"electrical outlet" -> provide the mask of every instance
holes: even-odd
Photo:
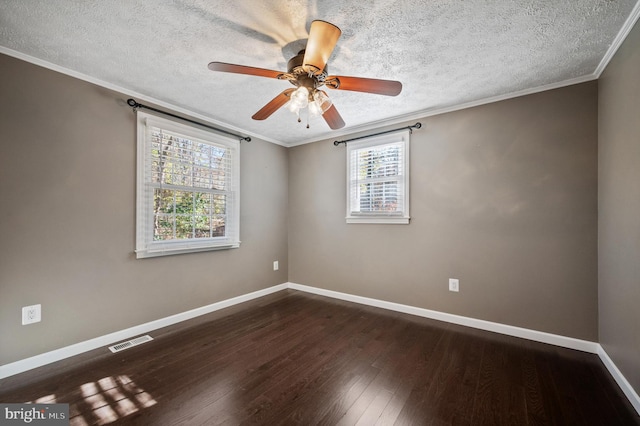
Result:
[[[459,279],[454,279],[450,278],[449,281],[449,291],[455,292],[459,292]]]
[[[40,322],[41,320],[41,304],[36,305],[28,306],[22,308],[22,325],[25,325]]]
[[[274,261],[273,264],[273,270],[275,271],[279,270],[279,263],[278,261]]]

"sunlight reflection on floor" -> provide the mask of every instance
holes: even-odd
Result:
[[[131,414],[152,406],[157,403],[153,397],[138,386],[126,375],[106,377],[96,381],[83,384],[79,388],[78,399],[69,403],[70,425],[77,426],[100,425],[106,425]],[[29,402],[36,403],[54,403],[58,402],[55,394],[50,394]]]

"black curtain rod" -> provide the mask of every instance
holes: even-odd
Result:
[[[176,118],[185,121],[219,132],[238,138],[241,142],[243,140],[247,142],[251,141],[251,137],[245,137],[229,132],[225,130],[210,126],[206,124],[182,117],[165,111],[159,110],[155,108],[145,105],[139,103],[131,98],[127,100],[127,104],[132,107],[134,111],[139,108],[143,108]]]
[[[400,128],[381,132],[364,136],[357,137],[340,141],[333,141],[334,147],[344,143],[346,146],[346,143],[352,141],[371,137],[390,133],[395,132],[406,129],[409,129],[410,133],[412,133],[413,129],[418,129],[422,127],[421,123],[419,121],[414,125]]]

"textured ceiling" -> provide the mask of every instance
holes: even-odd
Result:
[[[5,53],[40,61],[139,96],[188,111],[276,143],[291,145],[346,134],[380,121],[385,123],[439,110],[595,75],[597,68],[636,5],[636,0],[527,1],[523,0],[381,0],[366,2],[359,0],[322,1],[286,0],[120,0],[116,1],[38,0],[1,0],[0,5],[0,45]],[[333,90],[328,92],[347,125],[339,131],[331,131],[321,117],[310,118],[310,129],[296,122],[295,115],[283,108],[264,121],[251,120],[251,116],[285,88],[292,87],[287,81],[208,71],[207,64],[213,60],[284,71],[288,60],[304,47],[310,24],[315,18],[329,21],[342,29],[342,35],[328,63],[330,74],[400,80],[404,91],[396,97]]]

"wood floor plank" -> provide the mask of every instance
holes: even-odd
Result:
[[[541,378],[536,367],[533,350],[527,350],[522,356],[522,379],[524,386],[526,408],[527,410],[527,424],[532,426],[553,424],[552,420],[549,416],[545,407],[541,384]],[[530,347],[529,343],[525,343],[529,349]]]
[[[396,423],[411,394],[414,387],[421,379],[425,364],[419,362],[423,357],[423,347],[420,341],[416,341],[415,344],[407,349],[407,356],[402,361],[405,367],[398,373],[397,377],[396,386],[392,389],[393,395],[382,411],[374,425],[390,425]]]
[[[452,331],[447,334],[446,346],[443,346],[444,352],[438,369],[424,398],[422,411],[428,413],[431,418],[436,419],[444,424],[458,424],[463,425],[472,423],[472,413],[480,369],[480,363],[482,340],[459,332]]]
[[[484,424],[551,425],[640,425],[640,419],[596,355],[589,354],[488,332],[290,290],[286,290],[150,333],[155,340],[113,355],[104,348],[0,381],[0,402],[57,402],[70,404],[71,425],[111,424],[116,425],[325,425],[480,425]]]
[[[327,331],[327,335],[319,343],[308,344],[308,351],[296,372],[275,383],[265,390],[264,394],[269,400],[268,406],[255,407],[256,403],[250,403],[246,411],[251,419],[259,418],[269,422],[275,422],[287,416],[290,413],[272,409],[273,407],[288,406],[293,407],[301,402],[304,395],[311,393],[310,389],[321,390],[333,377],[336,371],[345,370],[351,375],[359,373],[356,367],[360,367],[360,363],[353,362],[354,358],[364,350],[368,349],[368,345],[360,345],[356,342],[354,337],[357,333],[354,320],[337,329]],[[333,345],[324,345],[332,341],[338,343]],[[289,401],[288,405],[284,401]]]
[[[327,416],[327,412],[335,410],[335,400],[342,400],[346,391],[356,382],[361,379],[361,375],[377,371],[373,365],[384,349],[385,342],[374,338],[377,333],[364,340],[362,334],[357,332],[357,324],[350,324],[356,327],[347,333],[344,346],[334,357],[331,362],[325,364],[320,375],[314,375],[312,380],[308,380],[299,387],[289,388],[283,393],[274,396],[276,401],[281,401],[283,396],[295,395],[295,400],[291,401],[290,412],[283,415],[276,414],[269,419],[275,422],[306,424],[313,421],[317,422]],[[314,412],[309,413],[306,405],[311,403],[317,404],[317,408]],[[366,328],[371,321],[376,321],[376,318],[369,318],[361,323]],[[365,317],[360,315],[359,319],[364,321]]]
[[[567,386],[573,394],[574,401],[580,401],[581,413],[584,420],[598,424],[609,425],[622,424],[623,419],[619,417],[616,409],[604,410],[600,408],[604,401],[609,402],[606,392],[599,386],[592,386],[599,381],[594,375],[592,367],[597,360],[591,357],[588,358],[583,356],[585,354],[567,354],[564,366],[564,372],[568,380]]]
[[[417,356],[411,363],[414,367],[414,377],[410,382],[411,386],[404,386],[391,401],[388,412],[383,412],[381,416],[386,424],[390,422],[401,424],[412,424],[418,419],[423,418],[423,403],[430,384],[439,367],[439,363],[444,355],[442,350],[447,340],[446,333],[446,325],[439,324],[439,327],[431,327],[427,329],[417,326],[412,330],[413,339],[419,342]]]
[[[600,359],[597,359],[591,366],[593,372],[593,376],[598,384],[600,389],[605,395],[608,402],[615,411],[620,419],[619,424],[634,424],[635,416],[635,410],[627,398],[620,398],[618,392],[609,392],[608,389],[619,389],[618,385],[608,371]],[[599,402],[594,406],[598,407],[602,404]]]
[[[518,420],[526,419],[526,413],[525,392],[520,373],[520,367],[518,363],[518,351],[511,345],[493,340],[485,343],[480,368],[480,372],[474,405],[472,423],[481,425],[516,424]]]

